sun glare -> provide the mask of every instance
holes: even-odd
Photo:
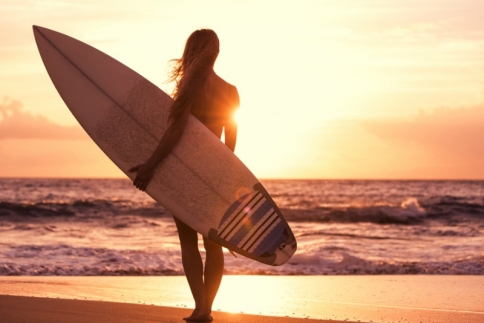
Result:
[[[239,124],[239,110],[238,110],[234,112],[233,117],[234,121],[238,124]]]

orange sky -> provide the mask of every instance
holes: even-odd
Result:
[[[484,179],[484,28],[484,2],[480,0],[438,0],[416,1],[403,0],[277,1],[146,1],[2,0],[0,7],[0,135],[1,177],[112,177],[123,176],[81,130],[51,83],[37,51],[32,32],[33,24],[63,32],[94,46],[126,64],[165,90],[172,89],[165,83],[168,59],[180,57],[186,37],[197,28],[213,28],[221,39],[221,52],[215,68],[217,73],[238,87],[241,98],[239,137],[236,153],[259,178],[383,178]]]

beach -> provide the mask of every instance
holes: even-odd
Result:
[[[299,322],[325,321],[338,322],[404,322],[409,323],[438,322],[475,323],[484,322],[484,304],[483,300],[484,276],[428,276],[424,275],[336,276],[261,276],[229,275],[224,277],[223,284],[215,302],[213,316],[216,322]],[[180,276],[142,277],[21,277],[0,277],[0,310],[6,323],[33,322],[32,316],[39,322],[146,322],[182,322],[181,318],[189,314],[193,304],[185,278]]]

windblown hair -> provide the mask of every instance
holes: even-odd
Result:
[[[173,69],[169,75],[168,81],[175,82],[175,88],[173,94],[174,103],[173,103],[170,114],[170,119],[174,121],[180,117],[186,109],[190,109],[195,99],[202,89],[207,75],[212,69],[219,52],[219,40],[215,32],[209,29],[201,29],[192,33],[187,40],[183,54],[181,58],[172,60],[175,63]]]

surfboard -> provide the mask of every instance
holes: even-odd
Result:
[[[244,164],[214,135],[194,117],[190,116],[182,137],[170,154],[158,166],[145,192],[182,221],[198,232],[234,252],[268,265],[282,265],[296,252],[297,244],[294,235],[279,209],[263,186]],[[67,106],[83,128],[105,154],[132,180],[135,174],[127,171],[133,166],[145,162],[153,152],[169,125],[168,119],[172,98],[146,79],[118,61],[93,47],[66,35],[43,27],[33,26],[34,35],[42,60],[55,87]]]

